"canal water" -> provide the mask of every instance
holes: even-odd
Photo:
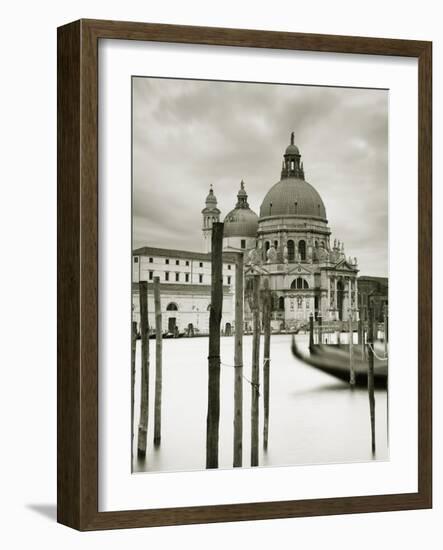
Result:
[[[384,389],[375,391],[376,443],[376,455],[372,456],[368,392],[364,389],[351,389],[348,385],[301,362],[291,354],[291,336],[279,334],[271,336],[270,401],[268,450],[263,451],[263,393],[260,387],[260,466],[274,466],[360,462],[389,459],[387,436],[387,393]],[[163,339],[163,375],[162,438],[160,448],[154,448],[152,443],[155,369],[155,341],[150,339],[150,402],[147,455],[143,461],[137,460],[135,441],[133,471],[180,471],[201,470],[205,467],[207,395],[207,372],[208,338]],[[232,468],[233,450],[234,337],[221,337],[220,419],[219,468]],[[243,446],[243,467],[250,467],[250,429],[251,385],[244,379],[243,406],[244,431]],[[138,426],[140,385],[140,342],[138,340],[136,362],[135,440]],[[251,380],[252,336],[245,336],[243,341],[244,351],[244,377]],[[307,353],[308,335],[296,335],[297,342]],[[262,385],[263,373],[261,364],[259,381]],[[264,354],[261,348],[261,363]]]

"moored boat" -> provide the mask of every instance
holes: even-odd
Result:
[[[300,349],[297,345],[294,336],[292,342],[292,351],[295,357],[307,364],[323,372],[348,383],[350,378],[349,354],[341,348],[337,349],[329,349],[329,346],[322,345],[318,346],[314,346],[309,356],[302,353]],[[388,373],[388,361],[380,359],[374,356],[374,387],[387,389]],[[355,387],[367,387],[368,381],[368,361],[354,356]]]

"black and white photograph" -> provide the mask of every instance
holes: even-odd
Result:
[[[132,360],[131,369],[132,473],[389,461],[388,353],[389,343],[388,135],[390,91],[383,89],[344,88],[274,83],[216,81],[134,76],[132,80],[132,269],[132,327]]]

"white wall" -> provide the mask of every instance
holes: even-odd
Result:
[[[101,545],[108,549],[163,548],[223,549],[252,547],[256,550],[278,547],[377,550],[399,548],[403,550],[441,547],[442,499],[443,401],[441,297],[442,223],[442,215],[437,218],[434,232],[436,276],[435,358],[435,510],[421,511],[183,527],[81,534],[54,523],[56,484],[56,104],[56,26],[83,17],[294,31],[434,40],[434,117],[435,183],[434,200],[439,213],[442,207],[442,150],[443,44],[440,3],[432,0],[418,2],[373,0],[366,2],[347,0],[298,2],[275,0],[271,3],[230,0],[215,3],[194,0],[161,2],[79,0],[75,2],[29,1],[5,2],[2,11],[4,23],[1,34],[2,68],[1,102],[2,161],[0,165],[2,197],[0,215],[2,251],[1,335],[2,397],[0,401],[2,423],[1,486],[2,529],[0,538],[5,548],[94,549]]]
[[[156,256],[146,256],[133,256],[132,260],[133,264],[133,282],[137,282],[140,280],[150,281],[156,276],[160,277],[160,282],[166,284],[198,284],[211,285],[211,262],[206,260],[200,260],[181,258],[177,259],[172,254],[170,257]],[[235,264],[224,262],[222,270],[223,280],[223,284],[228,285],[234,288],[235,282]],[[169,273],[168,280],[166,280],[165,273]],[[190,278],[186,282],[186,273]],[[152,271],[152,279],[150,277],[150,271]],[[178,272],[178,281],[175,277]],[[187,261],[189,265],[186,265]]]

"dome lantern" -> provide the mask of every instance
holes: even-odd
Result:
[[[298,148],[294,143],[294,132],[291,132],[290,143],[285,151],[284,158],[282,166],[281,179],[293,177],[304,179],[303,163],[300,162],[301,158],[300,152]]]
[[[244,181],[242,180],[240,185],[241,185],[240,189],[237,195],[237,203],[235,208],[238,208],[249,209],[249,204],[247,200],[248,196],[245,190],[244,185]]]
[[[304,170],[300,152],[298,148],[294,143],[294,132],[291,133],[290,143],[285,150],[280,181],[273,186],[266,195],[261,205],[260,212],[260,219],[269,217],[282,216],[293,216],[299,218],[309,218],[318,220],[327,223],[326,210],[321,197],[314,187],[305,180]]]

